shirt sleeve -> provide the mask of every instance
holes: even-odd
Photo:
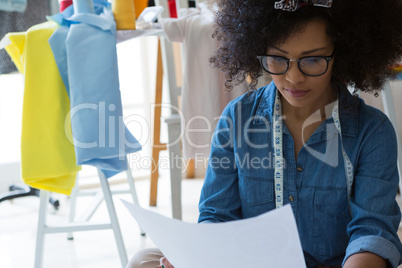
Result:
[[[211,151],[203,187],[201,193],[199,205],[199,209],[200,213],[198,222],[221,222],[241,219],[241,204],[238,187],[238,170],[235,162],[234,145],[234,122],[232,109],[234,105],[229,104],[223,112],[218,123],[212,139]]]
[[[364,134],[365,136],[360,147],[360,151],[354,179],[353,191],[350,203],[352,218],[347,229],[350,240],[343,263],[352,255],[363,252],[371,252],[387,260],[391,266],[396,268],[401,262],[401,258],[402,246],[397,234],[398,229],[401,217],[400,209],[395,200],[398,188],[399,178],[397,167],[397,143],[394,129],[390,121],[384,115],[376,124],[371,126],[369,130]]]

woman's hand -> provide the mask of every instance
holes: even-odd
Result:
[[[358,253],[350,256],[346,261],[344,267],[345,268],[358,268],[362,267],[369,268],[373,267],[374,268],[384,268],[388,267],[388,264],[386,260],[382,258],[375,254],[367,252],[361,252],[363,253]]]
[[[160,260],[160,265],[155,268],[174,268],[167,259],[166,257],[162,257]]]

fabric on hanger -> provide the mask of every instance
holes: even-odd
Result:
[[[400,80],[402,80],[402,62],[401,62],[399,63],[398,63],[393,66],[392,65],[392,70],[391,79]]]
[[[176,4],[175,0],[168,0],[168,4],[170,16],[172,18],[177,18],[177,11]]]
[[[59,9],[60,12],[64,11],[64,9],[73,4],[73,1],[71,0],[60,0],[60,4]]]
[[[122,106],[119,85],[116,44],[116,25],[109,3],[103,0],[94,0],[95,14],[81,13],[73,14],[73,6],[68,7],[61,13],[50,18],[63,26],[56,30],[49,40],[60,73],[70,97],[72,130],[77,160],[78,165],[88,164],[101,169],[107,178],[127,169],[127,162],[126,155],[141,150],[141,146],[124,124],[122,113]]]
[[[148,5],[148,0],[134,0],[135,12],[135,17],[138,18],[142,12]]]
[[[76,175],[81,167],[77,166],[73,145],[69,140],[72,136],[69,114],[69,100],[62,80],[60,76],[49,45],[47,40],[59,26],[56,22],[45,22],[32,27],[25,32],[12,33],[6,34],[11,43],[5,48],[19,70],[25,76],[21,144],[21,159],[22,179],[27,185],[36,188],[69,195],[75,184]]]
[[[113,12],[117,30],[135,30],[136,28],[136,21],[135,8],[133,0],[113,0],[112,5],[112,10]]]
[[[175,42],[183,43],[182,57],[183,59],[183,79],[181,95],[181,109],[184,116],[181,123],[183,131],[182,145],[184,158],[209,157],[211,137],[216,126],[218,118],[222,112],[224,107],[233,99],[244,93],[245,85],[241,85],[234,87],[231,91],[227,91],[225,87],[225,75],[218,70],[210,66],[209,59],[217,49],[218,45],[216,39],[212,38],[214,18],[214,8],[209,2],[199,3],[198,8],[190,8],[182,9],[178,19],[167,18],[160,20],[161,25],[170,41]]]

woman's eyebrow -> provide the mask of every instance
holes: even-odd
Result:
[[[320,47],[322,48],[318,48],[302,52],[301,55],[304,55],[316,52],[318,51],[327,49],[327,47]],[[290,54],[286,51],[281,49],[274,46],[272,46],[272,48],[277,50],[283,53],[288,54]]]

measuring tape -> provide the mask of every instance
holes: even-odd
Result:
[[[284,165],[283,150],[283,128],[282,111],[281,102],[278,90],[277,89],[276,96],[274,107],[274,116],[273,120],[274,124],[273,138],[274,150],[275,168],[274,172],[275,194],[275,203],[277,209],[283,206],[283,169]],[[351,197],[351,192],[353,181],[353,166],[343,147],[341,127],[339,117],[339,97],[337,102],[336,101],[332,111],[332,116],[336,127],[340,136],[342,151],[344,162],[346,179],[347,183],[348,202]]]

